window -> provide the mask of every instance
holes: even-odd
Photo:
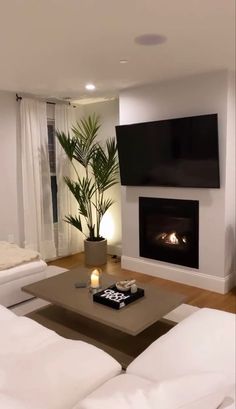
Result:
[[[53,217],[53,223],[57,223],[58,219],[57,204],[57,190],[56,169],[56,153],[55,132],[55,121],[51,119],[48,119],[47,125],[48,131],[48,140],[49,162],[50,166],[51,188],[52,197]]]

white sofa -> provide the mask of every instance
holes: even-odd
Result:
[[[28,262],[0,271],[0,304],[9,307],[34,297],[21,290],[22,287],[36,281],[39,281],[47,277],[47,264],[41,259]]]
[[[47,329],[32,320],[25,317],[19,317],[4,307],[0,307],[0,409],[72,409],[75,404],[109,379],[121,373],[121,365],[107,354],[99,349],[87,343],[65,339],[61,337],[54,332]]]
[[[22,302],[33,297],[20,289],[23,287],[36,281],[44,279],[47,275],[47,264],[40,258],[40,254],[38,252],[28,248],[21,248],[15,243],[11,243],[4,241],[0,241],[0,304],[9,307]]]
[[[235,394],[235,373],[236,361],[235,357],[236,341],[236,315],[212,309],[203,308],[199,310],[184,320],[166,334],[152,344],[137,358],[127,368],[126,373],[110,380],[84,400],[77,405],[75,409],[116,409],[120,408],[129,409],[209,409],[220,408],[235,409],[236,405]]]
[[[213,409],[220,408],[235,409],[235,315],[212,309],[201,309],[183,321],[165,335],[157,340],[129,365],[126,372],[121,374],[121,367],[116,361],[104,352],[83,342],[67,340],[24,317],[18,317],[1,306],[0,311],[0,409],[121,409]]]

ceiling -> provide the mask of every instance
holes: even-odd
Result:
[[[143,84],[171,79],[208,71],[226,69],[234,69],[235,13],[235,0],[66,0],[0,0],[0,89],[28,93],[50,97],[78,99],[92,97],[111,97],[118,94],[118,90]],[[137,35],[156,33],[166,37],[166,42],[153,46],[138,45],[134,40]],[[86,91],[84,87],[89,81],[96,85],[96,91]],[[126,64],[120,64],[121,59],[129,60]]]

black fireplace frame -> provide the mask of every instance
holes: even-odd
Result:
[[[141,257],[143,257],[189,267],[199,269],[199,201],[193,200],[171,199],[161,198],[139,197],[139,253]],[[158,251],[157,247],[152,246],[148,243],[145,220],[147,216],[147,212],[152,212],[157,211],[162,214],[169,214],[170,212],[177,217],[186,217],[191,219],[194,225],[192,240],[192,245],[189,251],[184,254],[174,249],[162,251]]]

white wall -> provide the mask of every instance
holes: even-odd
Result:
[[[15,94],[6,92],[0,92],[0,240],[13,241],[20,244],[21,238],[21,221],[19,215],[21,212],[20,194],[21,184],[18,150],[18,142],[19,144],[18,133],[18,119],[19,103],[16,102]]]
[[[234,229],[235,221],[232,211],[227,212],[227,221],[225,216],[227,195],[226,190],[226,171],[231,175],[228,179],[236,178],[232,168],[227,167],[226,158],[227,117],[228,113],[227,103],[229,99],[228,94],[228,73],[224,71],[183,78],[178,80],[144,86],[123,91],[120,95],[120,123],[124,124],[212,113],[218,113],[221,189],[204,189],[157,187],[122,187],[122,229],[123,233],[122,246],[123,251],[122,262],[123,267],[177,281],[223,292],[232,284],[232,263],[225,263],[226,248],[225,231]],[[199,270],[151,260],[139,257],[138,196],[199,200]],[[227,248],[228,256],[232,257],[232,249]]]
[[[110,254],[118,254],[118,256],[120,252],[121,234],[121,204],[120,183],[111,188],[108,192],[108,196],[112,198],[115,202],[105,215],[101,225],[102,233],[108,240],[108,250]],[[99,115],[102,125],[99,132],[98,137],[101,141],[105,141],[107,139],[111,137],[115,137],[115,126],[119,124],[119,104],[117,99],[110,101],[86,105],[84,107],[84,111],[85,115],[95,113]]]
[[[236,271],[236,205],[235,201],[236,193],[236,145],[235,141],[236,137],[235,120],[235,73],[230,72],[228,77],[227,112],[227,130],[226,153],[226,179],[225,202],[225,224],[226,228],[225,233],[225,270],[228,271],[232,270]],[[234,224],[231,222],[234,220]]]

